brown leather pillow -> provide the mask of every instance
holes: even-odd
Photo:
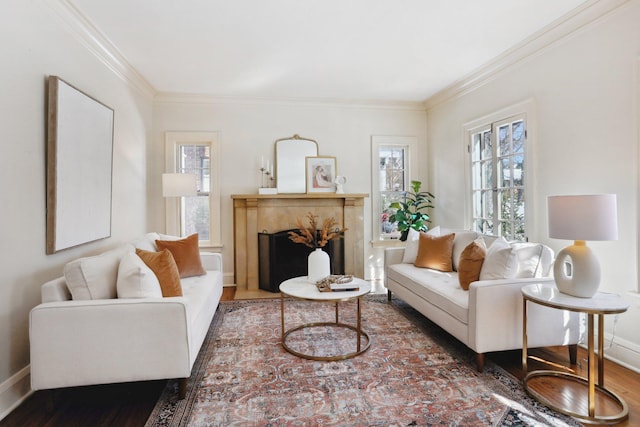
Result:
[[[177,265],[181,278],[204,275],[206,272],[202,265],[198,243],[198,234],[196,233],[183,239],[177,240],[156,240],[156,245],[159,251],[166,249],[170,251]]]
[[[475,240],[465,247],[460,256],[458,268],[458,276],[460,285],[462,289],[467,290],[472,282],[479,280],[480,273],[486,254],[486,247],[483,239],[480,238]]]
[[[452,272],[452,258],[453,244],[455,233],[448,234],[441,236],[433,236],[421,231],[419,239],[418,253],[414,265],[417,267],[429,268],[445,272]]]
[[[136,249],[136,253],[143,261],[154,273],[158,279],[162,292],[163,297],[183,296],[181,285],[180,278],[177,266],[170,251],[164,250],[157,252],[146,251],[141,249]]]

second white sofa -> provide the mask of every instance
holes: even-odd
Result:
[[[485,353],[522,348],[522,307],[523,301],[520,288],[529,283],[552,282],[553,251],[545,245],[532,243],[521,243],[511,244],[511,260],[516,263],[506,277],[473,281],[466,291],[460,285],[457,269],[460,255],[466,246],[480,236],[474,232],[462,230],[443,230],[433,230],[437,234],[455,233],[452,255],[453,272],[443,272],[427,268],[416,267],[413,263],[416,255],[405,254],[405,248],[386,248],[385,253],[385,282],[389,300],[396,295],[471,349],[476,352],[477,370],[483,371]],[[528,347],[538,347],[568,345],[571,362],[575,363],[577,348],[580,332],[578,314],[530,304],[527,311],[528,319]],[[489,250],[496,239],[491,236],[482,236]],[[416,243],[409,241],[406,248],[410,251],[416,251]]]

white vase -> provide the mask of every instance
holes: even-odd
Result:
[[[330,275],[330,260],[329,255],[320,248],[316,248],[315,251],[311,252],[308,257],[308,282],[314,283]]]

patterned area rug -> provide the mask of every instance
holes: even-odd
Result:
[[[221,302],[188,384],[187,398],[177,400],[177,382],[170,380],[145,426],[463,426],[580,426],[576,421],[555,413],[526,396],[519,381],[501,368],[488,361],[483,373],[476,372],[474,354],[399,299],[387,304],[385,296],[375,295],[362,300],[362,325],[372,340],[369,350],[354,358],[342,361],[320,362],[299,358],[285,351],[280,344],[281,324],[279,299]],[[286,343],[297,351],[328,356],[355,350],[355,332],[345,328],[314,327],[290,334]],[[335,309],[333,304],[285,300],[285,320],[287,329],[303,323],[335,320]],[[356,305],[351,302],[340,304],[340,321],[355,325]]]

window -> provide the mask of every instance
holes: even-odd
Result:
[[[201,246],[220,246],[220,198],[218,181],[219,159],[218,137],[217,133],[182,132],[167,132],[166,137],[167,163],[166,168],[167,172],[196,174],[197,180],[197,195],[192,197],[167,198],[167,233],[183,236],[198,233]]]
[[[373,241],[400,239],[396,224],[389,221],[389,216],[394,213],[388,206],[393,202],[402,200],[409,184],[410,147],[415,144],[415,137],[372,136],[372,179]]]
[[[509,240],[526,240],[525,203],[525,161],[526,117],[524,113],[503,120],[474,128],[469,130],[470,143],[469,148],[471,163],[472,227],[475,231],[485,234],[502,236]]]

